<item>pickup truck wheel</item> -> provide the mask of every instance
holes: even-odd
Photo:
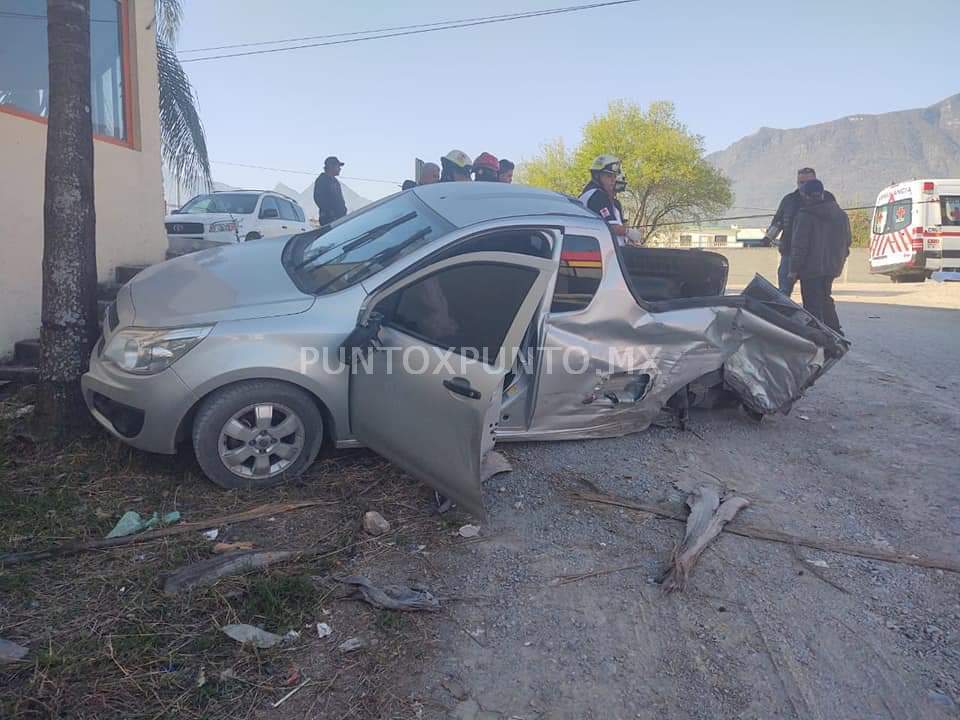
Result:
[[[217,391],[203,401],[195,417],[192,434],[196,457],[205,474],[216,484],[226,489],[270,487],[294,479],[303,473],[315,459],[323,443],[323,418],[315,402],[304,390],[282,382],[264,380],[242,382]]]

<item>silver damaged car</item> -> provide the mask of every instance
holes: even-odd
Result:
[[[206,476],[222,487],[267,486],[303,474],[323,447],[369,446],[470,511],[482,515],[483,459],[496,440],[557,440],[609,437],[643,430],[666,412],[683,422],[687,408],[741,403],[755,417],[786,411],[850,346],[759,276],[739,295],[726,295],[727,259],[711,252],[616,246],[603,220],[568,196],[527,187],[494,183],[451,183],[419,187],[384,199],[319,230],[204,251],[154,266],[128,282],[108,311],[82,387],[91,412],[113,435],[142,450],[169,454],[189,440]]]

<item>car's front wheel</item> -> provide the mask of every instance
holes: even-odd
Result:
[[[214,392],[203,401],[195,417],[193,427],[193,441],[196,457],[205,474],[216,484],[227,489],[269,487],[295,478],[302,474],[316,458],[323,441],[323,417],[312,397],[304,391],[290,384],[269,380],[257,380],[238,383]]]

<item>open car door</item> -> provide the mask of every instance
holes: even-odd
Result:
[[[366,299],[357,332],[367,325],[371,346],[352,363],[350,383],[350,422],[354,437],[475,515],[483,517],[481,461],[493,445],[506,372],[513,366],[524,334],[544,296],[555,260],[507,252],[475,252],[443,259],[383,287]]]

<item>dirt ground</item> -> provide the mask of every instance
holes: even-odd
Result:
[[[716,477],[752,502],[738,519],[811,537],[841,540],[923,555],[960,555],[960,479],[955,456],[960,443],[959,287],[868,284],[839,289],[840,316],[854,349],[789,414],[756,423],[737,411],[696,413],[689,432],[658,428],[617,440],[501,445],[515,471],[489,480],[485,496],[491,519],[475,540],[457,536],[465,515],[431,515],[429,493],[368,451],[341,453],[318,462],[302,483],[281,490],[224,494],[201,481],[190,459],[160,461],[112,444],[100,450],[69,450],[47,467],[14,439],[0,453],[2,545],[23,550],[80,534],[102,538],[120,509],[181,509],[189,521],[281,499],[319,498],[321,507],[221,528],[220,540],[253,540],[258,548],[322,547],[319,554],[172,600],[158,590],[165,572],[210,553],[210,542],[196,534],[114,552],[0,570],[0,636],[30,645],[30,662],[0,675],[0,716],[27,717],[494,719],[599,718],[823,718],[960,718],[960,575],[801,549],[723,534],[701,558],[684,592],[665,597],[656,582],[684,528],[678,523],[619,508],[586,504],[569,494],[592,484],[605,492],[648,502],[682,504],[675,482]],[[422,582],[442,597],[440,613],[393,613],[345,599],[333,577],[361,573],[380,583]],[[245,621],[278,633],[297,628],[302,637],[269,651],[251,651],[223,638],[219,625]],[[393,525],[388,535],[370,539],[358,526],[366,509],[379,510]],[[337,645],[351,636],[365,639],[366,649],[342,654]],[[70,491],[57,503],[44,499],[58,483]],[[324,620],[334,635],[318,639],[313,627]],[[307,679],[311,682],[275,708],[274,704]],[[815,573],[804,561],[825,561]]]

